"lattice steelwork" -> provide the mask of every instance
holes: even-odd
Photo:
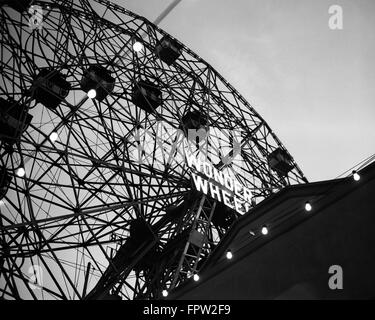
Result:
[[[153,299],[161,297],[162,290],[177,286],[198,270],[239,214],[214,200],[194,191],[184,152],[189,145],[196,156],[205,155],[206,160],[252,190],[255,204],[287,185],[306,181],[300,169],[267,124],[233,87],[208,64],[186,47],[147,20],[107,1],[33,1],[33,10],[29,11],[30,1],[8,1],[0,7],[1,48],[0,107],[1,115],[0,138],[1,147],[0,188],[0,298],[52,299]],[[205,141],[187,143],[187,129],[204,129],[208,134]],[[96,90],[96,98],[90,99],[87,95],[91,88]],[[232,162],[224,162],[225,156],[233,158]]]

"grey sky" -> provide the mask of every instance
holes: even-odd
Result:
[[[375,0],[342,0],[338,1],[318,0],[234,0],[183,0],[161,23],[160,27],[176,37],[203,58],[225,77],[255,108],[264,118],[282,141],[311,181],[334,178],[371,154],[375,153],[375,132],[373,125],[375,118],[375,64]],[[116,0],[118,4],[153,21],[172,1],[168,0]],[[342,5],[343,10],[344,30],[329,30],[328,25],[328,8],[334,4]]]

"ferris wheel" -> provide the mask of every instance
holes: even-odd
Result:
[[[246,214],[261,201],[291,184],[303,183],[307,181],[297,164],[267,124],[243,97],[211,66],[176,39],[145,19],[106,0],[48,1],[18,1],[2,1],[0,9],[1,47],[0,114],[0,297],[6,299],[157,299],[198,273],[217,245],[239,216]],[[218,188],[213,172],[220,177],[227,177],[242,190],[251,190],[251,200],[243,212],[232,205],[234,200],[197,188],[195,176]],[[187,156],[209,170],[211,174],[188,164]],[[225,183],[220,188],[232,197],[234,191]]]

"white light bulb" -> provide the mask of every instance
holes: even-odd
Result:
[[[353,171],[353,178],[355,181],[359,181],[360,179],[360,175],[355,171]]]
[[[200,278],[198,274],[194,274],[193,278],[195,282],[196,281],[199,281]]]
[[[87,92],[87,96],[91,99],[94,99],[96,97],[96,93],[97,94],[95,89],[91,89]]]
[[[133,50],[136,52],[140,52],[142,51],[144,47],[142,43],[138,41],[135,41],[133,44]]]
[[[268,233],[268,228],[265,226],[263,226],[261,230],[261,232],[263,235],[267,235]]]
[[[233,258],[233,254],[232,254],[231,250],[228,250],[226,254],[226,258],[229,260]]]
[[[55,131],[51,133],[49,137],[50,141],[53,143],[57,141],[59,136],[58,137],[57,131],[56,133]]]
[[[163,290],[162,293],[163,297],[167,297],[168,295],[168,291],[167,290]]]
[[[25,173],[25,169],[22,167],[21,167],[17,169],[16,173],[18,177],[24,177],[26,172]]]
[[[312,207],[310,203],[308,202],[306,202],[305,205],[305,210],[308,212],[312,210]]]

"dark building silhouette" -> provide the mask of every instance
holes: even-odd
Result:
[[[355,181],[352,176],[341,179],[291,186],[270,197],[236,222],[216,249],[200,274],[199,282],[190,281],[169,294],[168,299],[370,299],[375,297],[375,162],[360,170],[360,181]],[[333,265],[340,265],[343,271],[343,289],[330,290],[328,283],[331,276],[328,269]],[[309,213],[304,209],[307,200],[313,208]],[[233,253],[233,258],[228,260],[225,255],[228,249]],[[264,236],[260,231],[264,225],[270,231]]]

